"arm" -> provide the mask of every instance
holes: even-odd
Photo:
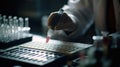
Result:
[[[93,24],[93,18],[94,14],[93,16],[92,0],[69,0],[67,5],[64,5],[62,9],[64,10],[64,15],[63,13],[62,21],[61,19],[58,23],[58,27],[60,27],[59,30],[57,30],[55,34],[53,32],[52,38],[61,40],[65,40],[69,41],[70,39],[74,40],[72,39],[78,39],[79,36],[81,36],[85,35],[86,31],[84,30],[87,30],[91,25],[91,21]],[[54,16],[57,14],[53,12],[49,17],[50,19],[47,20],[50,22],[52,22],[53,19],[54,21],[53,16]],[[68,31],[65,30],[65,27],[67,30],[66,26],[67,28],[68,26]],[[68,23],[65,24],[63,23],[64,21]],[[72,29],[74,30],[71,30]],[[66,34],[67,33],[69,34]]]
[[[93,23],[93,11],[92,0],[69,0],[67,5],[64,5],[63,8],[66,14],[67,12],[68,15],[73,21],[76,25],[77,29],[76,27],[76,30],[69,35],[70,37],[74,36],[72,37],[77,37],[81,35],[81,36],[85,34],[85,28],[89,27],[89,25]]]

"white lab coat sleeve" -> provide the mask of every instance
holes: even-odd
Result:
[[[93,6],[92,2],[93,4],[92,0],[69,0],[67,4],[62,7],[62,8],[64,11],[64,12],[68,14],[68,15],[73,21],[76,25],[77,26],[76,30],[68,35],[62,30],[58,30],[53,33],[51,34],[53,34],[51,38],[61,40],[68,41],[72,41],[81,40],[79,39],[84,40],[81,38],[85,36],[83,36],[85,31],[85,30],[89,25],[89,23],[93,21],[93,15],[94,17],[93,12]]]
[[[90,25],[89,24],[91,21],[92,23],[94,18],[93,15],[94,17],[93,12],[93,6],[92,2],[93,4],[92,0],[69,0],[67,5],[64,5],[63,8],[64,10],[73,21],[76,25],[77,27],[77,29],[73,32],[68,35],[68,38],[78,38],[76,37],[84,35],[85,29],[88,28],[86,27]]]

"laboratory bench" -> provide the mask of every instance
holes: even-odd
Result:
[[[76,43],[72,42],[68,42],[56,40],[50,39],[50,40],[47,44],[46,42],[46,38],[42,36],[38,35],[30,34],[26,36],[28,37],[27,38],[15,41],[8,43],[10,42],[5,43],[1,43],[1,44],[5,44],[4,45],[4,48],[1,48],[0,51],[0,66],[9,67],[66,67],[70,64],[72,64],[72,65],[77,67],[77,66],[79,62],[80,58],[79,59],[80,55],[80,52],[83,51],[87,50],[88,48],[92,47],[92,44]],[[6,45],[9,45],[9,47],[5,47],[5,46]],[[19,43],[20,40],[20,44]],[[10,46],[11,44],[11,48]],[[77,60],[78,62],[76,62]],[[13,44],[15,45],[12,45]]]

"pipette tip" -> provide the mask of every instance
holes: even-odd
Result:
[[[50,38],[48,35],[46,38],[46,43],[48,43]]]

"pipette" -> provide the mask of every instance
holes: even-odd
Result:
[[[58,11],[58,15],[54,19],[52,22],[48,23],[48,25],[52,26],[52,29],[49,29],[47,33],[47,37],[46,37],[46,43],[48,43],[51,37],[55,33],[55,29],[54,28],[55,28],[55,26],[57,25],[62,15],[63,15],[63,9],[61,9]],[[52,30],[53,29],[53,30]]]
[[[47,33],[46,42],[47,43],[48,43],[50,39],[54,32],[54,30],[50,29],[49,29]]]

